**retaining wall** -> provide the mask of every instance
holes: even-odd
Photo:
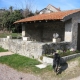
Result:
[[[61,48],[65,46],[67,48],[68,47],[68,43],[64,42],[66,43],[62,42],[61,43],[57,43],[47,42],[49,43],[45,42],[47,43],[38,42],[28,41],[20,39],[14,39],[0,38],[0,46],[4,48],[4,49],[8,49],[8,50],[13,52],[16,53],[20,54],[21,55],[33,58],[39,59],[41,55],[42,57],[42,54],[49,54],[53,52],[53,50],[61,49]]]
[[[13,52],[16,53],[17,53],[24,56],[35,58],[39,58],[40,55],[41,57],[42,53],[42,47],[43,43],[40,43],[28,41],[24,41],[20,39],[10,39],[4,38],[0,38],[0,46],[4,48],[4,49],[8,49],[8,50]]]
[[[77,57],[80,56],[80,53],[77,53],[72,55],[66,56],[61,58],[60,63],[64,63],[69,60]],[[53,65],[53,59],[48,57],[43,56],[45,57],[43,57],[43,62],[49,64]]]

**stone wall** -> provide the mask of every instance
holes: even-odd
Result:
[[[67,49],[69,45],[70,44],[65,42],[64,44],[64,42],[60,43],[48,43],[36,42],[28,41],[24,41],[20,39],[10,39],[4,38],[0,38],[0,46],[4,48],[4,49],[8,49],[8,50],[13,52],[16,53],[20,54],[21,55],[33,58],[39,59],[42,55],[43,54],[48,53],[49,55],[52,51],[54,49],[55,50],[63,48],[61,47],[65,48],[66,47]],[[63,47],[64,45],[65,47]]]
[[[41,36],[40,27],[36,26],[36,24],[27,24],[25,27],[26,31],[24,32],[26,32],[26,36],[29,37],[30,37],[31,41],[41,41]]]
[[[31,58],[40,59],[40,58],[42,55],[43,54],[47,53],[46,52],[47,50],[49,55],[50,54],[53,48],[55,50],[64,48],[65,45],[65,48],[69,49],[69,43],[65,42],[57,43],[44,43],[38,42],[24,41],[20,39],[14,39],[0,38],[0,46],[11,51],[15,53],[17,53],[21,55],[26,56]],[[69,55],[71,56],[66,56],[61,59],[62,63],[65,61],[69,60],[78,56],[80,56],[80,53],[76,53],[78,54]],[[53,64],[53,59],[49,58],[43,57],[43,62],[50,64]]]
[[[67,56],[61,58],[60,61],[61,64],[64,63],[69,60],[80,56],[80,53],[75,53],[77,54],[74,54]],[[53,65],[53,58],[51,58],[43,56],[43,60],[41,60],[45,63]]]
[[[79,12],[75,14],[74,13],[72,20],[72,42],[71,47],[74,47],[72,48],[77,49],[77,41],[78,35],[77,37],[78,33],[78,23],[80,23],[80,12]]]
[[[54,43],[48,42],[50,43],[46,43],[42,46],[43,50],[43,54],[50,54],[57,50],[63,50],[61,51],[65,50],[70,49],[69,45],[70,47],[70,43],[68,42],[64,42]]]
[[[70,27],[71,28],[71,31],[69,31],[70,32],[70,35],[68,37],[70,37],[68,40],[70,41],[71,44],[70,47],[75,49],[77,49],[77,45],[78,43],[77,43],[77,39],[78,39],[78,23],[80,23],[80,12],[77,12],[77,13],[71,14],[71,15],[67,16],[64,19],[65,20],[65,25],[66,25],[66,27]],[[70,19],[71,20],[71,24],[70,23],[66,23],[68,19],[69,20]],[[65,35],[66,38],[67,36]],[[70,36],[71,36],[71,37]]]
[[[62,41],[64,41],[64,32],[65,34],[64,30],[65,32],[65,27],[63,22],[58,22],[54,21],[56,22],[53,21],[51,22],[46,22],[36,23],[26,24],[25,28],[26,26],[26,37],[30,37],[32,41],[38,41],[47,42],[51,42],[53,37],[54,32],[55,33],[58,33],[60,38],[61,38]]]
[[[53,35],[54,33],[58,33],[59,34],[59,38],[61,38],[61,41],[64,41],[64,37],[65,29],[64,23],[60,22],[55,22],[51,23],[48,23],[44,24],[45,28],[44,26],[43,33],[43,41],[52,41]]]
[[[4,48],[4,49],[8,49],[8,50],[13,52],[16,53],[20,54],[21,55],[30,57],[35,58],[39,58],[42,54],[42,47],[43,43],[39,43],[35,42],[25,41],[18,39],[10,39],[4,38],[0,38],[0,46]]]

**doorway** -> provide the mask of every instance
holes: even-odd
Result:
[[[77,50],[79,50],[80,52],[80,23],[78,23],[78,29],[77,40]]]

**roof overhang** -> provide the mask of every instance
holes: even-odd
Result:
[[[41,14],[34,16],[23,19],[19,20],[13,23],[21,23],[30,22],[43,21],[50,21],[51,20],[56,21],[54,20],[58,21],[56,20],[65,21],[71,18],[71,15],[76,14],[78,12],[80,12],[80,9],[76,9],[78,10],[74,10],[62,11],[56,12],[44,14]]]

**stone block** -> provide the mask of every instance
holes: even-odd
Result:
[[[11,39],[12,37],[11,36],[7,36],[7,39]]]
[[[30,38],[28,37],[23,37],[23,40],[30,41]]]
[[[54,39],[56,38],[53,38],[53,42],[56,43],[61,41],[61,39],[60,38]]]

